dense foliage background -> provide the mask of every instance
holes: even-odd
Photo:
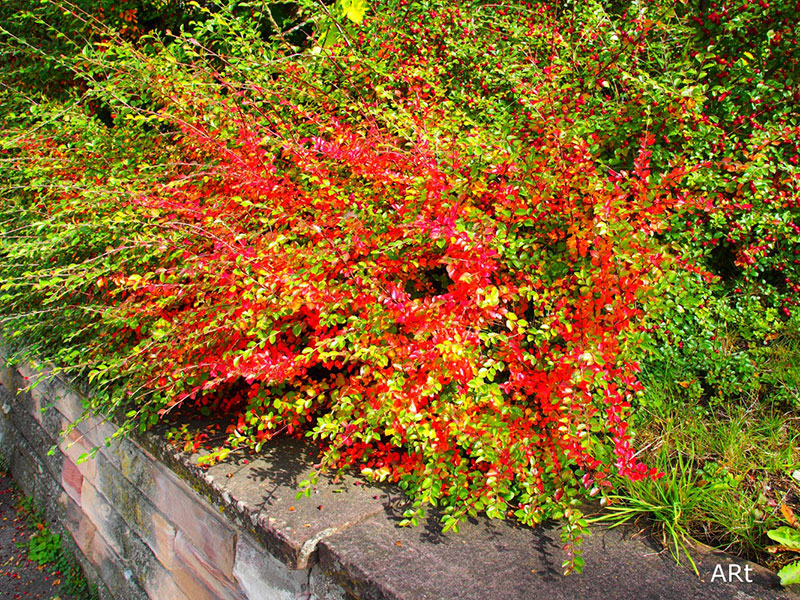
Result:
[[[763,550],[764,533],[798,497],[800,176],[797,2],[553,2],[500,4],[401,0],[280,3],[130,2],[29,3],[15,0],[0,7],[0,47],[9,60],[0,68],[3,190],[0,211],[0,320],[5,342],[81,377],[92,392],[89,410],[114,415],[123,432],[170,416],[229,415],[228,439],[204,458],[210,462],[242,449],[259,450],[274,434],[309,435],[325,448],[321,467],[359,467],[366,476],[399,482],[414,500],[411,523],[428,504],[442,507],[447,528],[478,512],[534,525],[545,518],[565,518],[566,569],[582,566],[575,545],[585,528],[581,502],[621,488],[630,500],[707,489],[708,498],[689,497],[697,522],[672,522],[671,529],[755,554]],[[759,451],[717,447],[708,434],[737,420]],[[724,492],[730,500],[723,508],[702,504]]]

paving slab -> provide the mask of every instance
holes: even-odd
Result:
[[[404,499],[400,491],[390,486],[373,486],[348,476],[336,480],[322,478],[309,497],[297,498],[299,483],[312,472],[316,454],[312,445],[293,439],[277,439],[259,455],[221,463],[206,469],[197,465],[198,456],[176,451],[159,436],[149,439],[190,481],[205,488],[212,501],[236,513],[272,553],[292,568],[304,568],[318,563],[319,572],[358,600],[661,600],[686,599],[786,600],[800,597],[781,587],[777,576],[760,566],[720,553],[698,550],[695,557],[700,575],[693,573],[685,557],[681,566],[643,530],[627,526],[610,529],[598,526],[584,542],[584,574],[563,577],[560,566],[564,558],[557,525],[545,525],[534,530],[501,520],[474,519],[464,524],[458,533],[443,533],[435,515],[418,527],[398,527]]]
[[[163,432],[146,435],[146,446],[212,501],[245,526],[272,553],[291,568],[300,569],[318,565],[320,574],[358,600],[661,600],[686,599],[787,600],[800,597],[781,587],[777,576],[762,567],[724,554],[698,550],[695,557],[700,575],[693,573],[686,560],[680,565],[644,531],[627,526],[613,529],[598,526],[584,542],[584,574],[564,576],[560,573],[564,554],[556,524],[532,529],[501,520],[474,519],[464,524],[458,533],[442,533],[438,519],[432,515],[424,525],[409,528],[397,526],[405,499],[401,491],[391,486],[375,486],[351,477],[321,478],[309,497],[297,497],[300,482],[311,474],[318,454],[312,444],[296,439],[275,439],[261,453],[219,463],[209,468],[198,466],[199,455],[181,452],[164,441]]]
[[[301,481],[309,478],[314,471],[315,447],[304,441],[293,439],[276,439],[259,454],[227,461],[208,467],[197,466],[200,455],[180,452],[165,442],[162,436],[151,434],[142,441],[166,463],[196,486],[197,491],[206,496],[229,516],[241,524],[275,556],[293,569],[307,568],[317,559],[315,553],[318,542],[384,511],[400,499],[400,494],[385,487],[369,486],[352,476],[343,476],[339,478],[321,477],[308,496],[297,497]]]
[[[560,569],[564,556],[557,527],[545,525],[534,530],[498,520],[476,519],[464,524],[457,533],[442,533],[436,518],[415,528],[397,527],[390,516],[369,520],[320,542],[320,568],[360,600],[656,600],[690,599],[695,600],[781,600],[796,597],[782,588],[774,574],[760,567],[723,554],[701,553],[698,558],[699,577],[691,571],[685,558],[681,567],[670,554],[657,546],[643,532],[630,527],[598,528],[584,542],[586,565],[582,574],[563,576]],[[743,580],[725,583],[715,570],[728,576],[730,572],[738,574]]]

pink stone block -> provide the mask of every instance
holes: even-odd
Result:
[[[152,529],[151,534],[145,541],[151,549],[161,564],[168,569],[173,569],[175,558],[175,539],[176,533],[174,528],[163,516],[158,513],[153,513],[151,516]]]
[[[78,424],[76,428],[84,437],[88,445],[101,447],[101,452],[109,454],[106,450],[106,441],[111,438],[117,430],[115,426],[106,420],[95,417],[89,417]]]
[[[73,429],[59,444],[59,448],[64,455],[74,464],[83,476],[91,481],[96,481],[97,475],[97,461],[103,458],[99,455],[94,458],[89,458],[81,461],[81,457],[89,453],[91,449],[91,446],[80,432]],[[67,422],[62,420],[62,429],[67,427]]]
[[[36,365],[26,362],[22,362],[17,365],[17,370],[20,375],[27,380],[31,380],[40,372]]]
[[[62,463],[61,482],[63,488],[76,503],[81,503],[81,490],[84,478],[81,472],[75,464],[70,459],[65,457]]]
[[[14,374],[13,373],[13,369],[4,365],[4,363],[0,362],[0,386],[4,387],[7,391],[13,395],[17,393],[16,392],[15,385],[13,381]]]
[[[77,421],[83,413],[83,404],[79,395],[59,382],[54,382],[56,391],[55,397],[51,399],[55,407],[69,422],[73,423]]]
[[[24,407],[25,411],[33,417],[38,423],[42,423],[42,417],[41,408],[42,404],[41,399],[41,394],[36,390],[31,391],[30,386],[35,381],[35,377],[28,377],[19,375],[16,377],[17,383],[17,402]]]
[[[163,571],[156,572],[151,572],[144,584],[145,591],[150,598],[154,600],[188,600],[189,598],[180,588],[172,577],[171,573]],[[196,599],[193,595],[192,600]]]
[[[58,502],[64,509],[62,522],[72,536],[75,542],[83,554],[88,557],[91,553],[91,546],[96,530],[95,526],[86,516],[82,511],[79,505],[69,496],[65,492],[58,497]]]
[[[27,410],[38,422],[42,423],[42,418],[41,407],[49,403],[45,395],[43,390],[46,389],[46,381],[49,377],[47,371],[36,365],[28,363],[24,363],[17,366],[17,371],[19,375],[17,378],[17,387],[19,392],[28,392],[24,395],[30,400],[26,403]]]
[[[110,573],[117,572],[121,564],[120,560],[112,548],[99,531],[95,531],[90,546],[85,554],[87,558],[93,565],[105,581],[108,581]]]
[[[8,357],[8,353],[0,341],[0,386],[5,387],[10,393],[15,394],[16,392],[13,381],[14,373],[14,369],[6,364]]]
[[[227,578],[232,579],[235,551],[236,535],[232,527],[225,523],[206,506],[207,502],[163,466],[159,466],[154,479],[155,487],[151,500],[155,505],[188,539],[197,550]]]
[[[94,525],[98,531],[117,554],[123,554],[122,549],[117,540],[114,531],[114,522],[115,516],[111,507],[97,490],[88,480],[84,478],[81,491],[81,508],[85,515]]]
[[[228,578],[199,552],[182,532],[178,531],[175,540],[176,559],[173,574],[175,580],[185,593],[194,600],[247,600],[236,584]]]

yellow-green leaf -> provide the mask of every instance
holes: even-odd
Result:
[[[777,573],[781,580],[781,584],[784,586],[794,585],[800,583],[800,561],[796,561],[785,566]]]
[[[343,14],[351,21],[355,23],[361,23],[365,15],[368,8],[367,0],[340,0],[340,7]]]

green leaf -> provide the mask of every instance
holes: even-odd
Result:
[[[786,586],[800,584],[800,561],[796,561],[785,566],[776,573],[781,579],[781,585]]]
[[[771,539],[782,545],[793,549],[800,550],[800,531],[787,526],[783,526],[776,529],[768,531],[767,534]]]

